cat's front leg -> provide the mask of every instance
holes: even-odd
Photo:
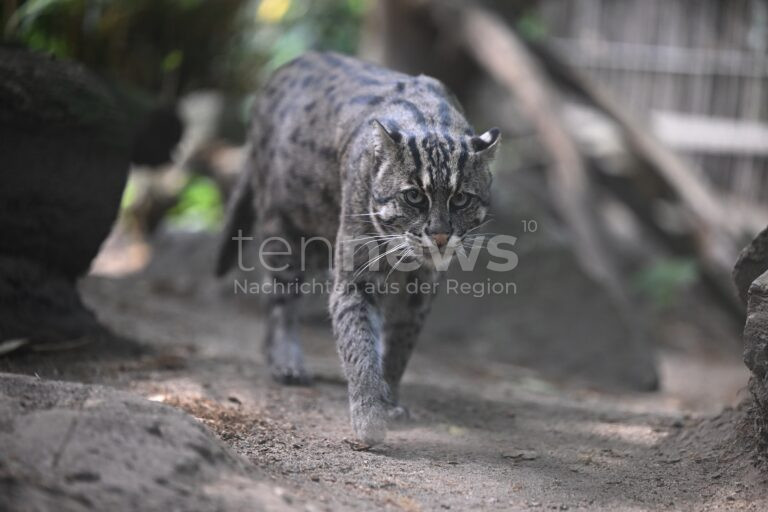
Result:
[[[391,419],[402,419],[408,417],[408,411],[400,403],[400,382],[431,306],[435,291],[436,275],[432,270],[422,269],[405,274],[405,284],[397,295],[385,297],[384,305],[384,319],[382,328],[384,344],[384,354],[383,359],[384,375],[392,395],[393,406],[389,412]]]
[[[365,444],[372,445],[382,442],[386,436],[387,414],[392,405],[390,391],[383,373],[380,313],[370,297],[361,289],[364,285],[345,280],[341,277],[337,276],[330,303],[330,310],[339,353],[348,384],[351,421],[356,437]]]

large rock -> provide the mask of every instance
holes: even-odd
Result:
[[[0,207],[0,340],[19,337],[48,338],[58,331],[68,331],[63,336],[83,334],[94,328],[91,318],[83,309],[74,289],[74,280],[86,272],[116,217],[127,175],[132,145],[130,129],[111,96],[98,80],[80,66],[29,52],[0,47]],[[68,327],[61,324],[61,318],[70,318]],[[73,328],[78,318],[82,319],[80,328]]]
[[[751,414],[758,451],[758,458],[764,466],[768,466],[768,227],[754,238],[750,244],[743,249],[734,267],[733,278],[742,300],[747,303],[747,316],[744,332],[744,361],[751,373],[749,384],[749,389],[753,399]]]
[[[750,287],[755,280],[768,269],[768,226],[763,231],[758,234],[749,245],[742,250],[734,267],[733,274],[733,278],[740,297],[744,303],[748,302]]]
[[[10,257],[0,254],[0,342],[5,340],[11,343],[18,339],[24,339],[25,343],[31,341],[41,345],[49,342],[76,341],[86,335],[98,335],[104,331],[93,314],[84,306],[72,279],[51,270],[41,264],[27,259]],[[0,356],[4,351],[4,345],[0,345]]]
[[[80,66],[24,51],[0,49],[0,150],[2,170],[0,182],[0,254],[36,261],[67,276],[75,277],[85,272],[107,234],[116,216],[130,161],[131,137],[124,118],[110,95],[98,80]]]
[[[243,461],[229,451],[198,422],[176,409],[104,387],[41,380],[24,376],[0,374],[0,510],[73,512],[86,511],[142,511],[183,510],[206,511],[251,510],[281,510],[287,506],[264,484],[253,479]]]

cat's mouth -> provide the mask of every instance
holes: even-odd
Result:
[[[456,254],[461,248],[462,243],[460,238],[453,236],[444,246],[439,247],[434,243],[427,240],[419,240],[411,244],[403,261],[407,263],[415,261],[426,265],[432,268],[442,269],[446,268]]]
[[[420,238],[408,233],[389,242],[395,246],[390,249],[387,257],[393,267],[403,270],[414,270],[414,264],[438,270],[446,270],[458,251],[462,251],[462,239],[456,235],[452,235],[445,245],[439,246],[425,236]]]

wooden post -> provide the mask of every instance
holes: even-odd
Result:
[[[499,18],[482,8],[471,5],[460,7],[456,4],[432,2],[437,21],[445,33],[455,38],[485,71],[516,98],[522,111],[533,124],[539,137],[553,161],[547,182],[557,208],[563,220],[571,228],[576,255],[584,269],[618,295],[623,295],[616,270],[598,230],[599,223],[595,217],[593,208],[594,200],[584,162],[575,141],[562,122],[559,110],[559,101],[552,85],[523,43]]]

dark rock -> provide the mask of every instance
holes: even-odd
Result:
[[[75,278],[86,271],[115,219],[126,179],[130,154],[130,136],[122,116],[104,87],[80,66],[21,51],[0,50],[0,143],[2,170],[0,177],[0,255],[33,261],[68,278]]]
[[[748,310],[747,319],[744,331],[744,360],[746,365],[752,373],[749,383],[749,389],[753,399],[751,412],[758,451],[758,457],[763,465],[768,467],[768,270],[752,282],[748,294]]]
[[[747,304],[749,290],[751,283],[768,269],[768,226],[762,232],[758,234],[750,244],[742,250],[734,267],[733,274],[733,278],[740,296],[743,302]]]
[[[133,140],[133,147],[131,159],[133,163],[140,165],[156,166],[172,161],[171,153],[181,139],[183,129],[183,125],[175,108],[168,106],[160,106],[148,112],[138,123]]]
[[[74,288],[75,279],[86,272],[116,217],[127,175],[131,148],[131,136],[123,117],[110,95],[98,80],[80,66],[26,51],[0,47],[0,156],[0,339],[19,337],[50,339],[53,332],[63,339],[89,333],[95,326],[93,318],[83,307]]]
[[[0,253],[0,340],[9,340],[23,338],[30,338],[37,343],[45,343],[65,341],[73,341],[86,335],[104,332],[94,315],[84,306],[72,280],[56,272],[52,272],[40,263],[29,260],[9,258]]]
[[[751,415],[759,459],[764,466],[768,466],[768,228],[766,228],[742,251],[733,271],[734,280],[741,297],[747,304],[747,317],[743,335],[744,345],[744,362],[752,373],[749,383],[749,389],[753,399]]]

